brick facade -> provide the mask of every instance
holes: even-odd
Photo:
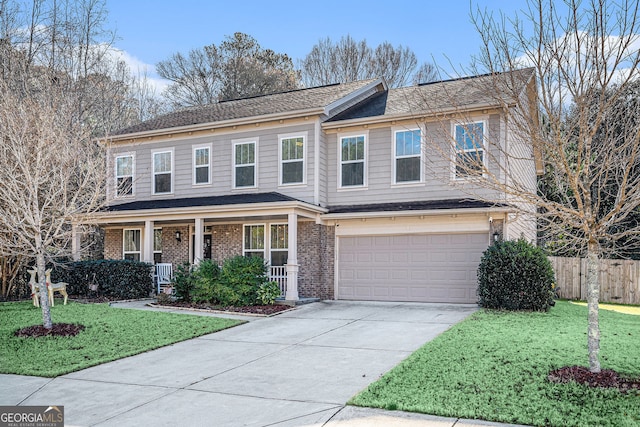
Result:
[[[162,254],[161,258],[163,263],[173,263],[174,268],[184,263],[189,263],[189,244],[190,240],[189,235],[189,227],[185,225],[183,226],[162,226]],[[181,242],[176,241],[175,235],[178,230],[181,234]]]
[[[242,224],[226,224],[222,225],[216,225],[212,226],[212,239],[211,258],[220,264],[226,259],[243,254],[243,249],[242,238],[243,234],[242,230],[243,226]]]
[[[299,266],[298,281],[298,292],[301,297],[314,297],[324,299],[334,299],[334,263],[335,237],[334,228],[309,222],[298,222],[298,262]]]
[[[106,229],[104,237],[104,259],[123,259],[123,229]]]

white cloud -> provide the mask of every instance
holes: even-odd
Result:
[[[124,62],[129,68],[133,76],[137,78],[146,78],[148,82],[154,89],[157,95],[160,95],[163,91],[170,83],[169,81],[161,78],[157,75],[154,64],[147,64],[134,56],[123,50],[111,47],[109,49],[109,53],[112,59]]]

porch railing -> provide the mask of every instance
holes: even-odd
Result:
[[[287,277],[286,266],[270,266],[269,277],[271,281],[276,281],[281,291],[281,295],[283,298],[286,294],[286,289]]]

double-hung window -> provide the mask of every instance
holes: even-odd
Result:
[[[125,155],[116,157],[115,161],[116,165],[116,196],[121,197],[133,195],[133,186],[134,164],[134,159],[133,155]]]
[[[154,263],[162,263],[162,228],[154,228],[153,249],[153,255]]]
[[[172,193],[172,185],[173,155],[173,151],[153,152],[153,193],[156,194]]]
[[[123,229],[123,259],[128,260],[136,261],[140,261],[141,257],[141,229]]]
[[[416,182],[421,181],[422,174],[421,173],[422,158],[421,153],[422,148],[421,143],[421,133],[419,129],[417,130],[404,130],[395,132],[395,183]]]
[[[193,148],[193,185],[207,184],[211,183],[211,145],[199,146]]]
[[[270,224],[270,266],[282,266],[287,264],[288,258],[288,224]]]
[[[485,161],[484,150],[484,122],[474,122],[472,123],[460,124],[455,126],[455,178],[462,178],[481,175],[483,170],[483,166]]]
[[[244,256],[251,257],[258,257],[265,258],[265,226],[261,223],[256,225],[244,225],[244,243],[243,247],[244,251]]]
[[[280,151],[281,169],[280,184],[300,184],[304,183],[304,166],[305,140],[304,136],[297,136],[295,137],[286,137],[280,138]]]
[[[249,142],[240,142],[234,144],[234,188],[252,187],[256,186],[256,141],[251,141]]]
[[[365,135],[359,135],[355,136],[340,137],[340,187],[361,187],[365,185],[365,154],[366,150]]]

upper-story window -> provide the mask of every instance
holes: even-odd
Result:
[[[173,155],[173,151],[153,152],[153,193],[155,194],[172,193],[172,185]]]
[[[304,169],[305,147],[305,140],[304,136],[297,136],[295,137],[284,137],[280,138],[280,159],[281,163],[280,174],[280,184],[300,184],[304,183]]]
[[[251,141],[249,142],[240,142],[234,144],[234,188],[252,187],[256,186],[256,141]]]
[[[193,148],[193,185],[206,184],[211,184],[211,145],[207,145],[205,146],[197,146]]]
[[[134,164],[134,155],[124,155],[116,157],[116,196],[121,197],[133,195],[133,186]]]
[[[418,182],[422,180],[422,158],[421,133],[419,129],[416,130],[404,130],[395,132],[395,183]]]
[[[365,135],[359,135],[355,136],[340,137],[340,187],[353,187],[365,185],[365,162],[366,142]]]
[[[472,122],[474,123],[459,124],[455,126],[455,141],[456,145],[455,150],[455,177],[458,178],[481,175],[485,160],[484,151],[484,122]]]

